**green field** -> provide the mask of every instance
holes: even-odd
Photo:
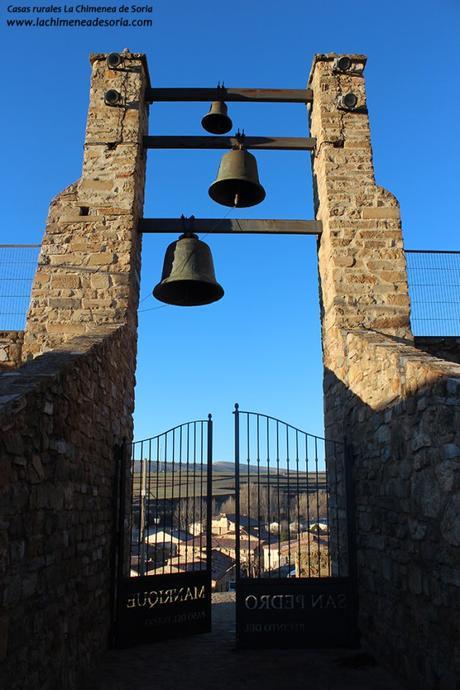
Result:
[[[147,499],[165,500],[206,496],[207,472],[193,472],[193,465],[189,465],[188,476],[186,468],[182,467],[180,473],[177,463],[172,472],[172,464],[168,463],[165,467],[160,466],[160,472],[156,471],[156,466],[151,465],[155,471],[149,474],[146,470],[144,477],[144,483]],[[240,478],[241,485],[247,484],[249,476],[251,483],[259,481],[261,486],[269,487],[292,494],[299,492],[322,490],[326,489],[326,477],[324,472],[312,473],[296,473],[283,470],[278,474],[272,469],[269,474],[266,467],[260,468],[259,475],[251,468],[250,473],[241,471]],[[212,494],[214,498],[232,496],[235,492],[235,477],[233,471],[213,468],[212,487]],[[136,471],[132,477],[133,497],[134,501],[140,495],[142,476],[141,471]]]

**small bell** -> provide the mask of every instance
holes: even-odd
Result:
[[[202,119],[201,123],[204,129],[209,132],[215,134],[223,134],[229,131],[232,127],[232,121],[227,113],[228,111],[227,105],[222,101],[214,101],[211,106],[210,110]]]
[[[187,231],[176,241],[170,244],[166,251],[161,281],[154,287],[153,296],[164,303],[179,306],[199,306],[208,304],[223,298],[224,290],[216,281],[212,256],[209,246],[198,239],[197,235]]]
[[[254,156],[241,146],[240,148],[231,150],[222,157],[216,180],[211,185],[208,192],[210,197],[216,202],[226,206],[237,207],[250,207],[263,201],[266,195],[264,188],[260,183],[258,175],[257,162]]]

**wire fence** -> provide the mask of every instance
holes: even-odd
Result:
[[[460,336],[460,251],[446,251],[406,250],[409,292],[411,300],[411,323],[413,334],[417,336],[436,336],[441,337]]]
[[[25,326],[25,321],[30,299],[30,295],[37,264],[40,245],[10,245],[1,244],[0,249],[0,330],[23,330]]]
[[[419,336],[460,337],[460,251],[444,251],[406,250],[409,290],[411,301],[411,324],[414,335]],[[22,330],[25,326],[25,319],[29,304],[32,283],[36,269],[40,245],[36,244],[24,245],[2,244],[0,248],[0,330]]]

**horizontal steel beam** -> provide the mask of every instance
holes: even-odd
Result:
[[[145,148],[150,149],[228,149],[237,148],[239,143],[243,143],[245,148],[249,148],[269,150],[306,150],[313,151],[316,143],[316,139],[307,137],[253,137],[247,136],[242,140],[236,137],[220,136],[145,136],[143,141]]]
[[[186,220],[188,230],[198,233],[231,234],[287,234],[320,235],[322,231],[322,221],[310,220],[288,220],[266,219],[204,219]],[[166,218],[145,218],[140,220],[138,228],[141,233],[166,233],[179,234],[184,231],[184,219]]]
[[[221,99],[227,102],[265,102],[288,103],[307,103],[313,101],[313,94],[311,89],[270,89],[248,88],[225,88],[150,88],[146,90],[146,100],[151,103],[155,102],[202,101],[213,101]]]

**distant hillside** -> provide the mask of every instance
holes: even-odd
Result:
[[[187,465],[183,463],[181,467],[176,463],[153,462],[145,464],[146,474],[146,484],[153,498],[157,492],[160,497],[171,498],[199,495],[202,490],[202,485],[206,475],[205,465],[202,472],[199,464],[194,468],[193,462]],[[270,470],[265,466],[249,465],[249,474],[252,483],[257,478],[262,486],[279,486],[280,491],[288,491],[292,495],[298,486],[299,492],[312,491],[319,489],[325,489],[326,479],[325,472],[309,472],[308,476],[304,471],[298,474],[291,469],[288,473],[286,468],[281,469],[278,474],[275,467],[270,464]],[[235,464],[226,460],[213,463],[213,497],[227,497],[235,494]],[[141,480],[141,462],[137,460],[134,464],[133,491],[135,496],[139,492]],[[240,474],[242,485],[247,484],[248,466],[241,463]]]

